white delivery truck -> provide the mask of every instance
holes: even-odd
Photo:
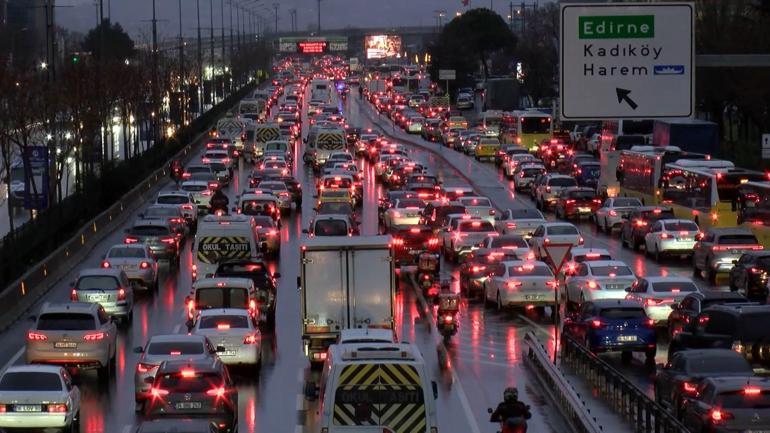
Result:
[[[352,237],[318,237],[304,239],[300,253],[300,274],[298,284],[301,294],[301,317],[302,335],[305,353],[312,363],[324,363],[328,347],[336,342],[342,330],[372,328],[394,330],[394,302],[396,279],[390,236],[356,236]]]

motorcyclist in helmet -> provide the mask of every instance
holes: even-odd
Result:
[[[518,390],[514,387],[509,387],[504,390],[503,396],[503,400],[491,414],[490,422],[496,422],[503,423],[511,419],[518,418],[524,420],[528,419],[532,416],[529,411],[529,407],[522,402],[518,400]],[[524,426],[524,430],[526,433],[526,424],[522,423]]]
[[[214,213],[218,210],[222,211],[225,215],[227,213],[229,203],[229,199],[226,194],[225,195],[221,189],[217,189],[213,194],[210,200],[210,213]]]

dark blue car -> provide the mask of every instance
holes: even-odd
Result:
[[[574,176],[579,186],[596,187],[598,183],[601,171],[600,163],[595,161],[581,161],[583,162],[578,162],[574,168],[573,176]]]
[[[632,352],[645,352],[647,363],[653,363],[657,348],[657,338],[653,322],[646,314],[641,303],[629,300],[598,300],[583,303],[579,311],[564,320],[563,333],[571,336],[578,341],[583,343],[593,352],[621,352],[623,362],[629,362],[632,357]]]

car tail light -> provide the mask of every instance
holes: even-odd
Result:
[[[153,398],[157,399],[162,398],[168,395],[170,391],[159,388],[155,388],[155,387],[151,389],[151,394]]]
[[[105,337],[105,333],[103,332],[94,332],[96,333],[91,333],[87,334],[83,337],[84,341],[99,341],[104,339]]]
[[[147,373],[155,369],[157,367],[151,364],[146,364],[138,361],[136,369],[138,373]]]
[[[30,331],[29,333],[28,331],[27,339],[31,341],[45,341],[48,339],[46,335],[43,334]]]
[[[496,214],[496,210],[494,209],[490,209],[488,213],[490,216],[494,216]]]
[[[67,409],[67,404],[48,404],[47,407],[47,411],[50,413],[63,413],[67,412],[68,408]]]
[[[590,325],[592,329],[600,329],[604,327],[605,325],[601,320],[595,319],[590,321]]]
[[[714,408],[709,413],[711,421],[716,424],[720,423],[724,421],[733,419],[733,415],[720,409]]]
[[[549,192],[550,194],[551,190],[551,186],[546,186],[546,192]]]
[[[546,285],[552,288],[556,288],[560,285],[559,284],[558,280],[551,280],[553,281],[548,281],[547,280]]]
[[[670,236],[666,233],[661,233],[660,236],[661,239],[668,239],[669,237]]]
[[[618,215],[616,211],[614,210],[610,210],[609,213],[609,215],[613,217],[617,217]]]
[[[174,218],[169,218],[169,222],[172,223],[178,224],[183,222],[183,219],[181,218],[172,217]]]
[[[744,349],[744,346],[741,341],[734,341],[731,346],[731,350],[732,350],[738,353],[743,353]]]
[[[486,266],[473,266],[471,269],[473,273],[478,273],[482,271],[486,270]]]
[[[518,281],[510,281],[506,282],[506,287],[509,289],[514,290],[522,286],[522,283]]]
[[[150,268],[150,263],[145,261],[142,261],[140,264],[140,268],[142,269],[146,269]]]
[[[635,225],[639,226],[637,227],[642,227],[647,226],[647,222],[641,219],[637,219],[636,221],[635,219]]]
[[[71,301],[76,302],[78,301],[78,298],[77,289],[73,288],[71,291],[70,296]]]
[[[592,200],[594,204],[601,204],[601,200],[597,199],[594,199]]]
[[[693,383],[689,382],[683,382],[682,385],[682,392],[686,393],[687,394],[695,394],[697,391],[697,385]]]
[[[654,329],[655,325],[655,321],[651,318],[647,318],[646,320],[645,318],[643,325],[648,328]]]
[[[206,395],[213,397],[219,398],[223,398],[226,394],[226,390],[224,386],[220,386],[222,387],[217,387],[210,389],[206,391]]]
[[[176,243],[176,238],[174,237],[167,237],[161,239],[161,242],[167,244],[172,244]]]
[[[107,261],[103,261],[101,265],[102,268],[110,268],[110,263]]]
[[[249,334],[251,335],[247,335],[244,337],[243,344],[256,344],[259,340],[259,339],[256,334]]]
[[[646,306],[654,306],[661,305],[667,303],[673,303],[674,299],[666,299],[646,298],[644,304]]]
[[[759,274],[763,272],[763,270],[755,267],[751,267],[753,268],[750,268],[750,271],[755,274]]]
[[[572,199],[568,199],[570,200],[566,200],[566,204],[569,205],[574,205],[576,202],[576,200]]]
[[[751,396],[755,396],[761,394],[762,391],[761,388],[752,386],[745,386],[743,390],[744,395]]]
[[[186,210],[193,210],[193,206],[190,204],[185,204],[181,206],[181,209]]]
[[[584,243],[584,239],[581,235],[578,240],[578,243],[581,245],[585,244]]]
[[[596,289],[598,288],[598,284],[594,281],[593,280],[589,280],[587,283],[588,288],[592,289]]]
[[[403,246],[405,241],[404,240],[403,238],[394,238],[393,241],[393,245],[396,246]]]
[[[124,238],[124,243],[127,244],[133,244],[138,243],[138,239],[134,237],[129,237],[131,236]]]

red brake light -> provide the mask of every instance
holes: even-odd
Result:
[[[509,281],[506,283],[506,287],[509,289],[516,289],[521,286],[522,286],[522,283],[518,281]]]
[[[63,413],[67,412],[67,405],[65,404],[48,404],[47,407],[47,411],[50,413]]]
[[[743,393],[746,395],[752,395],[750,396],[758,395],[761,393],[761,389],[758,387],[751,386],[747,386],[743,389]]]
[[[139,362],[136,368],[138,373],[145,373],[149,372],[155,368],[156,367],[152,365]]]
[[[697,385],[689,382],[683,382],[682,385],[682,391],[688,394],[693,394],[697,392]]]
[[[244,337],[243,344],[255,344],[258,342],[258,338],[256,334],[252,334]]]
[[[132,237],[129,236],[124,239],[124,243],[127,244],[133,244],[138,243],[138,239],[133,237]]]
[[[151,392],[152,397],[157,399],[160,398],[167,396],[170,392],[167,390],[162,389],[158,388],[153,388],[152,387]]]
[[[150,267],[150,263],[148,262],[144,261],[140,263],[140,268],[143,269],[148,269]]]
[[[85,335],[83,338],[86,341],[99,341],[104,339],[105,337],[105,333],[103,332],[97,332],[93,333],[90,333]]]
[[[187,368],[181,370],[181,376],[184,378],[194,378],[196,375],[195,369]]]
[[[610,216],[615,217],[618,215],[616,211],[614,210],[610,210],[609,213]]]
[[[127,297],[126,292],[124,288],[120,288],[118,292],[118,297],[117,297],[119,301],[125,301]]]
[[[74,302],[77,302],[78,300],[77,289],[73,288],[71,291],[70,295],[70,299]]]
[[[31,341],[45,341],[48,339],[46,335],[30,331],[29,333],[28,331],[27,339]]]
[[[171,244],[176,243],[176,238],[172,236],[173,237],[169,237],[163,238],[161,240],[162,243]]]
[[[719,423],[723,421],[733,419],[733,415],[727,412],[725,412],[720,409],[715,408],[711,410],[710,415],[711,421],[714,423]]]
[[[600,320],[598,320],[594,319],[596,320],[591,320],[590,324],[593,329],[601,329],[604,325],[604,323]]]
[[[221,323],[217,324],[217,329],[220,330],[229,330],[230,328],[230,324],[226,323]]]
[[[218,398],[221,398],[225,396],[226,391],[223,385],[222,387],[218,387],[210,389],[206,391],[206,395]]]
[[[110,263],[107,261],[103,261],[101,265],[102,268],[110,268]]]

